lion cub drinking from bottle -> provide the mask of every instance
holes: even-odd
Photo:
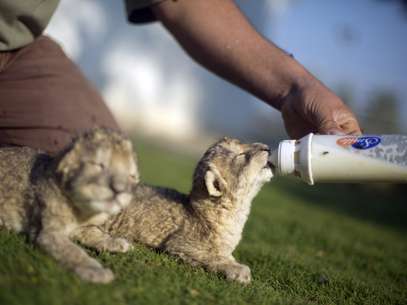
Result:
[[[89,226],[99,225],[106,221],[109,215],[116,214],[132,200],[132,188],[138,181],[138,172],[133,154],[131,142],[118,133],[103,129],[95,129],[82,135],[56,157],[51,157],[26,147],[0,147],[0,226],[13,231],[26,233],[42,249],[68,268],[74,271],[83,279],[95,282],[110,282],[113,278],[113,273],[105,268],[71,240],[79,240],[84,244],[100,249],[121,252],[127,251],[131,245],[125,240],[101,234],[93,236],[92,243],[87,243],[86,238],[81,238],[81,230]]]
[[[249,267],[239,263],[233,258],[232,253],[240,241],[243,228],[249,214],[252,200],[265,182],[269,181],[273,175],[271,167],[268,162],[269,148],[263,144],[242,144],[237,140],[224,138],[209,148],[197,165],[194,175],[192,190],[188,196],[173,190],[139,184],[133,189],[133,198],[132,203],[118,214],[110,217],[102,227],[88,227],[87,237],[91,239],[104,231],[116,237],[121,237],[133,242],[138,242],[154,248],[163,250],[182,259],[190,264],[204,266],[206,270],[223,273],[227,279],[247,283],[252,279]]]

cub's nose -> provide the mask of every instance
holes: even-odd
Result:
[[[265,151],[270,152],[270,149],[268,145],[261,143],[254,143],[253,145],[255,146],[258,151]]]
[[[123,179],[112,177],[110,183],[110,185],[113,191],[117,193],[123,192],[127,190],[128,186],[127,180]]]

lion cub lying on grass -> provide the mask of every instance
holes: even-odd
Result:
[[[103,268],[99,262],[87,255],[85,251],[70,240],[79,238],[85,245],[87,240],[81,240],[81,230],[87,226],[102,224],[109,215],[117,213],[131,202],[131,187],[138,182],[138,173],[133,154],[131,142],[118,133],[102,129],[95,129],[81,136],[59,155],[53,158],[26,147],[0,147],[0,226],[13,231],[27,233],[34,242],[58,261],[75,272],[83,279],[95,282],[110,282],[113,278],[113,273],[108,269]],[[89,244],[95,248],[122,252],[127,251],[130,246],[124,239],[99,236],[99,242]]]
[[[120,213],[109,218],[101,229],[95,226],[86,228],[88,241],[105,231],[116,237],[120,237],[135,242],[139,242],[151,247],[162,250],[179,257],[193,265],[200,265],[211,271],[223,273],[227,279],[247,283],[251,280],[250,268],[237,262],[232,255],[241,238],[242,231],[250,211],[251,202],[263,184],[271,179],[272,171],[268,162],[269,148],[263,144],[242,144],[237,140],[225,138],[209,148],[196,167],[192,190],[188,196],[173,190],[139,184],[134,188],[132,203]]]

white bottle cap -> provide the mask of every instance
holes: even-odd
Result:
[[[295,169],[295,162],[294,158],[295,146],[296,141],[294,140],[285,140],[280,142],[278,149],[278,166],[277,164],[278,170],[280,175],[288,175],[294,173]]]

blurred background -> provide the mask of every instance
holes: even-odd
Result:
[[[273,144],[282,139],[287,138],[279,113],[260,101],[204,70],[189,58],[160,24],[132,25],[127,22],[123,1],[95,0],[62,0],[46,32],[56,39],[92,82],[97,86],[122,127],[152,140],[179,145],[184,149],[205,147],[215,137],[226,135]],[[258,31],[284,49],[294,54],[297,59],[345,100],[358,116],[366,133],[407,133],[407,105],[403,102],[407,100],[407,1],[365,0],[354,1],[292,0],[258,0],[254,1],[238,0],[238,4]]]

